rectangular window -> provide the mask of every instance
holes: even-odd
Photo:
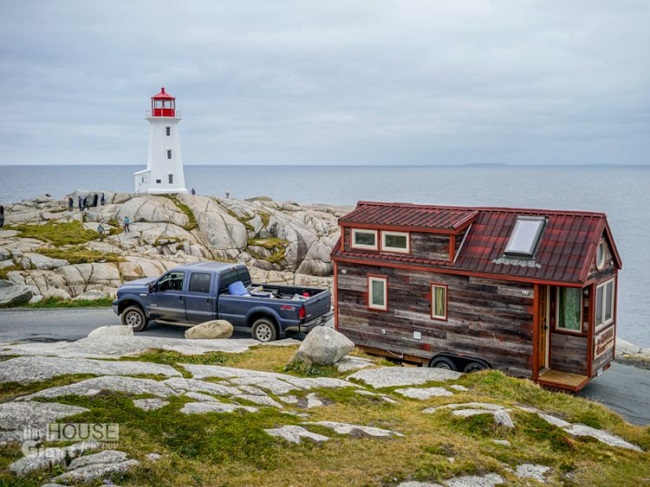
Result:
[[[167,159],[172,159],[172,150],[167,150]]]
[[[171,134],[171,127],[166,127],[166,136],[170,136]]]
[[[383,277],[368,277],[368,307],[371,309],[387,311],[387,278]]]
[[[582,332],[581,320],[582,298],[582,288],[558,288],[557,297],[557,329],[574,332]]]
[[[192,273],[190,279],[189,288],[189,292],[192,292],[208,294],[210,290],[211,273]]]
[[[351,245],[353,249],[378,250],[377,234],[377,230],[370,230],[352,229],[352,241]]]
[[[595,321],[597,328],[613,323],[614,311],[614,296],[615,280],[613,279],[597,286],[596,290]]]
[[[156,183],[159,184],[161,184],[161,179],[156,179]]]
[[[387,251],[405,253],[409,253],[410,250],[409,233],[397,232],[382,232],[382,250]]]
[[[432,318],[446,320],[447,318],[447,286],[439,284],[432,284],[431,287],[431,314]]]
[[[173,184],[173,174],[169,174],[168,176],[168,180],[169,184]]]

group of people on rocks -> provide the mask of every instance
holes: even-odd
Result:
[[[78,207],[81,212],[91,207],[97,207],[99,202],[102,206],[105,205],[105,196],[102,191],[101,198],[95,193],[91,203],[88,196],[83,197],[79,196],[78,199]],[[69,211],[73,211],[74,207],[74,200],[72,196],[69,196],[68,201],[68,205]]]

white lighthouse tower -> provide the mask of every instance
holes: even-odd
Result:
[[[148,157],[146,169],[135,173],[135,191],[139,193],[160,194],[167,194],[186,193],[183,165],[178,127],[181,118],[175,107],[175,98],[168,94],[163,86],[160,92],[151,98],[151,109],[146,118],[150,122]]]

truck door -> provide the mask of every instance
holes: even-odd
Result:
[[[175,322],[182,322],[186,321],[185,310],[185,304],[183,287],[186,273],[177,271],[171,271],[164,275],[157,281],[154,291],[149,295],[150,301],[150,310],[151,318],[156,320]]]
[[[213,284],[213,273],[201,272],[192,272],[189,277],[188,291],[185,297],[186,315],[187,322],[192,323],[201,323],[215,319],[216,303],[216,293],[211,292]]]

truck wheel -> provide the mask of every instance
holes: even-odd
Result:
[[[277,339],[277,330],[274,323],[270,320],[266,318],[260,318],[253,323],[252,330],[252,337],[257,340],[261,342],[268,342],[273,341]]]
[[[134,305],[126,308],[123,312],[121,318],[122,324],[129,327],[133,329],[134,332],[138,332],[142,331],[147,327],[148,321],[144,313],[139,306]]]
[[[486,365],[480,362],[476,361],[471,361],[464,367],[463,372],[466,373],[470,373],[483,370],[487,369]]]
[[[432,359],[428,367],[446,369],[444,370],[458,371],[458,368],[454,362],[450,359],[446,357],[437,357]]]

